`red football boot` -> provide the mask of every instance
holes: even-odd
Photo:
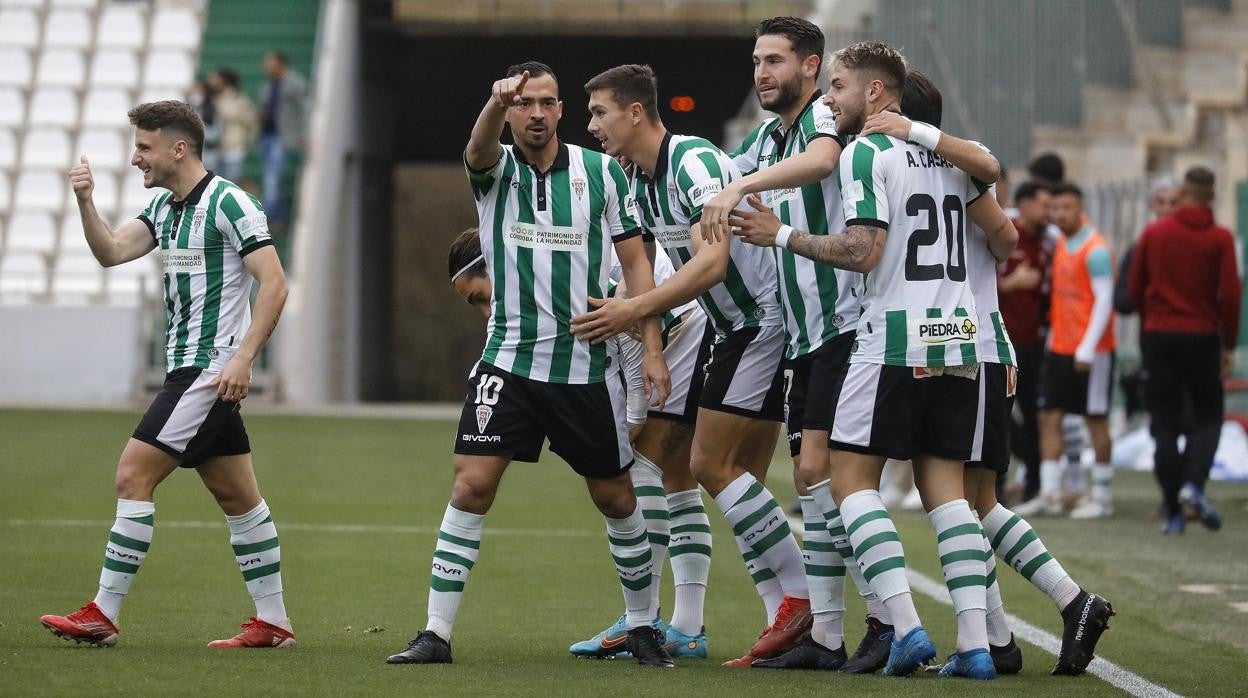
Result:
[[[209,642],[208,647],[215,648],[293,648],[296,644],[296,639],[294,633],[283,628],[252,617],[249,622],[242,625],[243,631],[232,638]]]
[[[45,615],[40,618],[41,623],[54,634],[67,640],[71,639],[78,643],[84,642],[98,646],[112,646],[116,643],[119,633],[118,628],[99,608],[93,601],[67,616]]]
[[[808,599],[801,599],[785,595],[773,623],[751,649],[748,654],[758,658],[768,658],[776,656],[796,643],[809,632],[813,624],[813,620]]]

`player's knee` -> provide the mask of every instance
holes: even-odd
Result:
[[[621,519],[631,516],[637,509],[637,501],[634,493],[631,488],[614,487],[610,488],[595,488],[591,490],[591,497],[601,513],[608,518]]]
[[[476,514],[485,514],[492,504],[497,490],[497,484],[488,480],[460,472],[456,477],[453,486],[451,500],[451,505],[459,510]]]
[[[147,501],[151,499],[156,485],[156,480],[145,473],[143,469],[131,463],[124,461],[118,464],[115,481],[116,491],[119,499]]]

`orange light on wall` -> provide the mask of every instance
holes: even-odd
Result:
[[[670,108],[676,112],[692,112],[696,106],[696,101],[690,96],[686,95],[674,96],[670,101]]]

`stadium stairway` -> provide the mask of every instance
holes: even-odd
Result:
[[[1083,126],[1076,128],[1037,126],[1032,129],[1034,152],[1056,151],[1065,159],[1069,177],[1079,182],[1111,182],[1137,178],[1140,172],[1177,175],[1190,166],[1198,163],[1212,166],[1220,174],[1216,213],[1221,220],[1234,220],[1235,183],[1248,177],[1248,45],[1243,40],[1248,34],[1248,0],[1233,0],[1226,9],[1184,6],[1182,47],[1172,48],[1141,45],[1133,53],[1133,86],[1125,89],[1085,85]],[[1159,106],[1170,116],[1168,125]]]

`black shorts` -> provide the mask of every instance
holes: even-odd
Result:
[[[852,331],[830,339],[814,351],[784,362],[785,392],[785,418],[790,454],[793,458],[799,454],[802,442],[802,430],[829,430],[834,403],[835,385],[843,368],[848,362],[856,333]]]
[[[784,416],[784,374],[781,366],[784,352],[784,330],[781,326],[745,327],[732,332],[712,345],[700,402],[702,408],[763,420],[781,422]]]
[[[132,435],[136,439],[152,445],[178,459],[182,467],[194,468],[215,457],[247,454],[251,452],[249,440],[240,412],[240,404],[222,401],[218,397],[218,386],[212,385],[219,373],[187,366],[168,373],[161,391],[157,394]]]
[[[1097,352],[1088,372],[1075,371],[1074,356],[1046,352],[1041,368],[1037,401],[1038,409],[1056,409],[1064,413],[1098,417],[1108,415],[1111,400],[1115,359],[1113,351]]]
[[[996,363],[981,364],[980,396],[980,422],[977,428],[971,459],[966,462],[966,467],[990,469],[999,474],[1008,472],[1011,457],[1010,438],[1013,405],[1017,386],[1017,369],[1013,366]]]
[[[469,378],[467,394],[459,423],[454,453],[464,455],[505,456],[516,461],[535,462],[539,459],[544,441],[549,438],[551,451],[561,457],[579,474],[586,478],[601,479],[614,478],[627,471],[633,461],[625,416],[625,395],[621,378],[612,370],[605,382],[586,384],[553,384],[526,379],[480,361]]]
[[[837,392],[829,441],[829,448],[904,460],[923,454],[966,462],[971,456],[979,410],[979,377],[969,378],[949,374],[925,375],[926,369],[854,362],[843,369]]]

